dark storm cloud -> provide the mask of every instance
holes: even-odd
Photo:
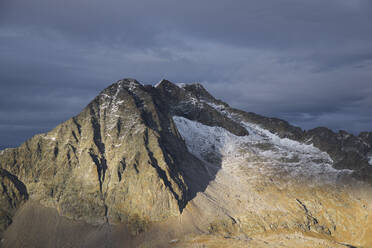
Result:
[[[23,1],[19,0],[3,0],[0,4],[0,146],[14,146],[36,133],[45,131],[76,114],[101,90],[121,77],[133,77],[145,83],[154,83],[164,77],[176,82],[202,81],[212,93],[237,107],[267,115],[281,117],[305,128],[311,128],[318,125],[358,132],[362,130],[372,130],[372,25],[372,3],[367,0],[296,1],[292,0],[252,1],[239,0],[233,1],[174,1],[170,0],[148,1],[128,1],[68,0],[64,1],[46,0]]]

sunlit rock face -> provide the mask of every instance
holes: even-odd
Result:
[[[188,188],[183,177],[181,166],[198,166],[198,161],[188,154],[186,148],[173,123],[170,115],[157,107],[152,97],[141,84],[134,80],[128,79],[119,81],[103,91],[77,116],[60,125],[47,134],[38,135],[24,143],[21,147],[4,151],[1,157],[1,166],[14,175],[25,184],[32,199],[36,199],[46,206],[56,208],[61,215],[77,219],[82,219],[90,223],[117,222],[126,221],[131,218],[137,218],[141,221],[156,221],[179,215],[186,203]]]
[[[265,117],[235,109],[210,95],[200,84],[174,84],[166,80],[160,81],[156,86],[144,85],[133,79],[123,79],[106,88],[78,115],[63,123],[48,133],[37,135],[18,147],[0,151],[0,233],[3,247],[21,247],[25,244],[40,247],[62,247],[66,242],[81,247],[99,247],[101,241],[108,247],[122,247],[123,243],[131,247],[194,247],[198,244],[210,247],[276,247],[279,243],[287,247],[329,247],[372,246],[371,229],[371,165],[372,150],[371,133],[365,132],[356,137],[343,131],[335,133],[325,127],[304,131],[280,119]],[[72,230],[82,235],[64,235]],[[37,230],[42,230],[43,235],[38,235]]]

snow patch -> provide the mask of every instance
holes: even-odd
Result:
[[[237,166],[243,166],[251,168],[255,167],[259,170],[273,171],[278,170],[284,171],[289,175],[295,176],[312,177],[329,180],[336,179],[340,173],[350,173],[350,170],[337,170],[332,167],[333,161],[327,153],[321,151],[312,145],[305,144],[285,138],[283,139],[276,135],[251,123],[244,122],[240,123],[249,131],[250,135],[246,136],[236,136],[225,129],[221,127],[213,127],[204,125],[198,122],[181,117],[175,116],[173,119],[190,152],[206,162],[211,163],[220,163],[222,167],[225,171],[235,171]]]
[[[369,161],[368,161],[371,166],[372,164],[372,156],[371,154],[368,158]]]
[[[174,85],[175,85],[179,88],[183,90],[185,89],[183,88],[187,85],[184,83],[174,83]],[[160,85],[165,79],[161,79],[161,80],[153,86],[156,88],[160,86]]]
[[[220,105],[207,101],[203,101],[210,106],[218,111],[220,111],[220,112],[225,110],[225,106],[221,104]]]
[[[56,137],[52,136],[47,136],[43,137],[44,139],[49,140],[55,141],[56,139]]]
[[[159,85],[160,87],[160,84],[166,79],[162,78],[158,83],[156,83],[154,87],[157,88]]]
[[[161,80],[153,86],[155,87],[156,88],[160,85],[163,80]]]
[[[223,148],[225,144],[227,144],[231,140],[239,141],[233,136],[236,136],[228,132],[224,129],[220,127],[212,127],[204,125],[198,122],[189,120],[183,117],[175,116],[173,119],[180,133],[186,142],[187,147],[191,153],[195,154],[197,157],[202,158],[205,153],[212,152],[224,152]]]
[[[119,117],[121,116],[119,114],[118,116],[119,107],[124,104],[125,100],[119,100],[119,94],[122,89],[123,89],[123,85],[122,84],[118,84],[115,94],[113,95],[112,96],[104,93],[101,93],[100,97],[101,95],[100,113],[103,117],[105,114],[109,117],[107,125],[108,130],[111,130],[115,128]],[[133,81],[130,82],[130,87],[136,87],[132,85],[137,83]]]
[[[129,90],[131,91],[135,90],[138,85],[139,84],[134,81],[130,81],[129,86]]]

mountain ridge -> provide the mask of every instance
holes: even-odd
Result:
[[[358,163],[360,167],[358,169],[369,168],[368,156],[372,156],[371,152],[372,148],[372,132],[362,132],[357,136],[354,135],[342,130],[336,133],[325,127],[318,127],[308,130],[303,130],[299,127],[293,126],[286,121],[278,118],[261,116],[252,112],[247,112],[232,108],[228,104],[216,99],[205,90],[201,84],[194,84],[198,88],[215,104],[222,106],[229,110],[243,115],[248,120],[259,125],[282,138],[287,138],[302,142],[312,143],[317,147],[324,151],[331,153],[331,157],[338,163],[337,168],[356,169],[349,164],[346,164],[350,162],[348,157],[352,157],[355,163]],[[163,80],[156,86],[161,87],[162,83],[171,84],[168,80]],[[194,87],[191,85],[186,85],[185,89]],[[176,112],[175,115],[183,115]],[[187,118],[192,119],[188,114]],[[203,100],[203,95],[199,96]],[[247,134],[242,131],[242,135]],[[228,131],[232,130],[225,127]],[[179,87],[173,84],[173,90],[174,86]],[[333,140],[330,143],[329,139]],[[345,155],[341,153],[347,153]]]
[[[0,175],[7,184],[3,184],[0,193],[0,232],[9,226],[18,209],[32,201],[56,210],[60,216],[94,225],[127,225],[132,236],[148,233],[153,224],[185,216],[201,215],[205,223],[196,225],[198,230],[206,229],[213,234],[253,233],[248,227],[255,221],[231,204],[228,196],[240,190],[233,185],[252,176],[246,170],[258,176],[251,178],[253,187],[279,190],[276,180],[282,185],[297,184],[297,180],[309,181],[309,185],[329,185],[330,189],[348,186],[351,182],[370,183],[372,174],[369,158],[372,154],[372,134],[366,131],[357,136],[341,131],[337,134],[326,128],[317,128],[305,131],[277,118],[270,118],[232,108],[222,101],[214,98],[201,84],[177,85],[163,79],[155,86],[143,85],[134,79],[122,79],[103,90],[76,116],[59,125],[48,133],[34,136],[19,147],[0,151]],[[281,196],[293,203],[282,202],[283,208],[304,210],[305,221],[295,218],[292,223],[281,224],[296,230],[324,235],[328,238],[338,235],[331,225],[334,217],[325,217],[316,209],[320,206],[296,197]],[[251,191],[257,202],[270,208],[271,200]],[[234,201],[250,204],[249,196],[242,194],[241,198],[234,195]],[[260,222],[257,230],[276,229]],[[197,208],[211,209],[216,214],[200,212]],[[350,197],[344,188],[342,197]],[[267,175],[257,173],[261,170],[267,171]],[[312,182],[312,177],[318,177],[318,182]],[[193,217],[191,222],[199,223]],[[248,167],[241,166],[248,162]]]

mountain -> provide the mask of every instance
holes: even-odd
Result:
[[[176,85],[164,79],[155,86],[144,85],[133,79],[123,79],[106,88],[79,114],[45,134],[36,135],[17,148],[10,148],[0,151],[0,223],[1,247],[236,247],[372,247],[370,234],[372,221],[370,217],[372,204],[372,132],[363,132],[358,137],[341,130],[338,134],[324,127],[305,131],[277,118],[270,118],[232,108],[227,104],[215,98],[199,83]]]

